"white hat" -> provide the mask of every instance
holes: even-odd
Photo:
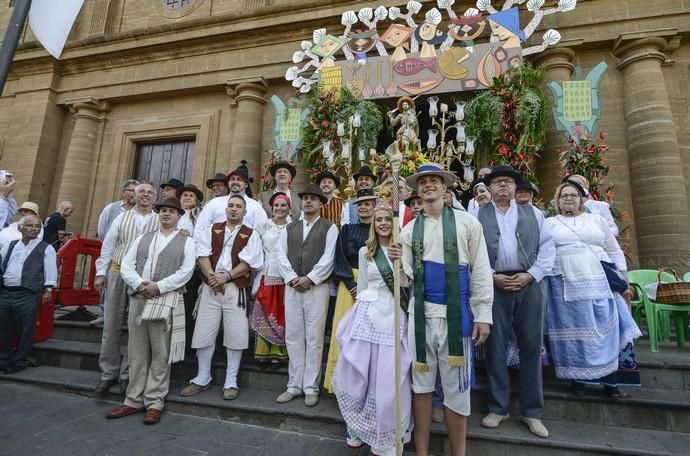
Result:
[[[23,209],[31,211],[36,215],[38,216],[39,214],[39,207],[36,203],[28,201],[26,201],[17,209]]]
[[[426,163],[419,166],[416,173],[406,178],[407,185],[414,189],[417,189],[417,180],[423,176],[432,175],[441,177],[446,185],[451,185],[457,181],[457,176],[451,172],[445,170],[439,165],[435,163]]]

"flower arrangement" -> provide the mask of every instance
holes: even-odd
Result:
[[[593,199],[604,201],[609,201],[611,193],[613,190],[613,185],[604,183],[609,170],[605,155],[609,148],[605,142],[605,136],[603,132],[599,132],[594,139],[587,133],[579,135],[574,139],[571,135],[568,139],[568,145],[562,151],[559,156],[562,168],[560,173],[562,177],[572,174],[579,174],[585,177],[589,181],[590,185],[589,191]]]
[[[404,156],[400,167],[399,174],[402,177],[406,177],[412,175],[420,165],[429,161],[422,151],[414,151]],[[369,164],[372,168],[372,172],[379,175],[381,181],[392,174],[392,170],[390,164],[389,156],[385,154],[381,155],[372,156]]]

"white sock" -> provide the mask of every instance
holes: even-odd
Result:
[[[227,365],[226,376],[224,386],[225,389],[230,388],[238,388],[237,381],[237,376],[239,371],[241,359],[242,354],[243,350],[230,349],[226,349],[227,353]]]
[[[215,345],[211,345],[197,350],[198,371],[196,377],[191,380],[192,383],[201,386],[206,386],[212,381],[211,372],[211,367],[213,354],[215,350]]]

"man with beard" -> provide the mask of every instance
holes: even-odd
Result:
[[[184,212],[178,198],[165,198],[156,208],[160,222],[160,229],[137,237],[122,262],[121,274],[124,281],[129,286],[128,351],[130,366],[130,380],[123,404],[111,410],[106,417],[111,419],[120,418],[145,410],[144,424],[154,424],[159,422],[169,388],[171,363],[184,359],[185,337],[185,322],[183,294],[185,284],[193,274],[196,261],[196,246],[191,238],[182,234],[177,228],[178,221]]]
[[[334,194],[340,185],[341,182],[339,177],[335,174],[327,170],[320,173],[316,179],[316,185],[318,185],[327,199],[327,202],[321,206],[320,216],[330,221],[340,228],[341,222],[341,214],[343,207],[343,202],[341,198],[335,196]]]
[[[105,308],[103,333],[100,350],[99,364],[102,374],[94,392],[94,397],[103,397],[119,377],[121,394],[125,394],[129,377],[127,352],[121,353],[120,339],[128,305],[127,286],[120,273],[120,266],[127,252],[138,236],[160,229],[158,215],[153,212],[153,205],[156,199],[156,191],[151,183],[141,183],[135,187],[136,204],[132,209],[117,216],[107,233],[102,245],[100,256],[96,262],[96,277],[94,285],[99,292],[105,293],[108,304]]]
[[[271,197],[278,192],[283,193],[289,198],[291,207],[290,216],[292,220],[296,220],[300,217],[301,209],[301,203],[295,191],[291,189],[291,184],[297,173],[295,166],[287,161],[278,161],[271,166],[269,171],[276,182],[276,187],[272,190],[261,192],[257,197],[269,218],[272,216],[272,209],[270,203]]]
[[[0,292],[0,368],[7,374],[12,374],[26,368],[29,364],[28,357],[31,351],[36,320],[40,305],[49,303],[57,280],[56,253],[52,247],[38,237],[41,226],[41,219],[34,214],[25,216],[17,223],[23,238],[11,242],[0,250],[2,285]],[[12,354],[11,343],[14,332],[17,336],[17,350]]]
[[[206,183],[206,187],[210,190],[212,194],[212,198],[215,198],[229,195],[229,190],[227,184],[227,176],[223,173],[217,173],[211,178],[207,179]]]
[[[367,188],[372,189],[377,179],[377,176],[373,174],[371,168],[367,165],[363,165],[358,172],[353,175],[353,178],[355,182],[355,190],[357,191]],[[341,222],[341,226],[350,223],[358,223],[357,211],[357,207],[355,203],[356,198],[353,198],[343,204],[340,220]]]
[[[545,439],[550,434],[541,421],[544,406],[542,382],[542,360],[541,353],[545,304],[544,291],[540,283],[543,278],[551,273],[556,253],[554,242],[541,210],[531,205],[520,205],[514,200],[517,183],[521,180],[520,174],[509,166],[497,166],[485,179],[492,194],[492,203],[481,206],[477,216],[483,228],[491,268],[493,272],[494,304],[492,310],[494,327],[487,341],[488,413],[481,421],[481,425],[487,428],[496,428],[509,417],[510,401],[510,377],[506,360],[508,344],[514,333],[519,350],[520,370],[520,410],[522,418],[532,433]]]
[[[303,215],[302,219],[292,222],[281,235],[280,272],[287,286],[285,290],[285,316],[286,326],[285,339],[290,359],[289,364],[289,378],[286,391],[277,397],[276,402],[281,403],[289,402],[298,395],[305,394],[305,406],[312,407],[317,405],[321,370],[324,333],[328,305],[329,285],[326,281],[333,271],[334,251],[339,231],[332,222],[320,217],[320,208],[327,200],[320,188],[311,183],[299,195],[302,200]]]
[[[250,277],[251,269],[259,269],[265,260],[260,235],[242,223],[246,212],[246,203],[243,195],[233,194],[227,198],[226,221],[219,223],[215,223],[197,236],[197,250],[199,265],[205,284],[202,289],[192,343],[192,348],[197,349],[198,369],[197,374],[181,392],[181,396],[191,396],[210,388],[212,379],[211,374],[211,365],[217,336],[222,322],[223,328],[223,344],[226,348],[227,366],[222,396],[224,400],[235,400],[239,395],[237,380],[243,350],[248,348],[249,336],[249,326],[247,312],[251,290]]]
[[[227,175],[227,182],[230,193],[229,196],[217,197],[212,199],[206,204],[199,215],[194,231],[194,238],[196,239],[200,236],[215,223],[223,223],[226,219],[226,210],[230,196],[237,195],[242,197],[245,201],[246,205],[246,215],[243,220],[243,224],[251,228],[268,218],[261,204],[247,195],[247,191],[249,183],[249,178],[246,166],[241,166]]]

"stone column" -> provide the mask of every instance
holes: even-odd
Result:
[[[560,149],[567,145],[566,132],[556,129],[556,124],[552,112],[549,111],[546,147],[538,161],[537,171],[540,183],[540,196],[546,201],[550,201],[556,188],[560,183],[560,173],[561,166],[559,161]],[[546,82],[554,81],[558,83],[570,80],[575,69],[573,63],[575,56],[575,52],[567,47],[550,48],[536,56],[535,63],[546,67],[546,73],[545,78]],[[546,88],[546,93],[551,94],[550,90]]]
[[[105,121],[105,117],[108,109],[108,104],[90,97],[65,102],[73,116],[74,125],[69,146],[66,154],[64,169],[58,191],[57,203],[67,200],[73,203],[75,210],[68,223],[73,229],[85,235],[89,198],[92,192],[92,178],[97,152],[97,139],[99,135],[101,123]]]
[[[682,270],[687,270],[690,254],[690,213],[679,146],[662,67],[668,60],[664,52],[676,33],[674,29],[620,34],[612,50],[618,59],[617,69],[623,74],[624,106],[631,191],[641,268],[655,268],[661,266],[668,266]]]
[[[249,171],[255,182],[253,190],[257,189],[259,178],[263,171],[261,167],[264,105],[266,104],[265,96],[268,89],[268,83],[261,77],[252,77],[228,82],[226,87],[228,95],[233,98],[233,106],[236,107],[233,140],[231,155],[231,164],[233,168],[239,165],[241,160],[246,160]]]

